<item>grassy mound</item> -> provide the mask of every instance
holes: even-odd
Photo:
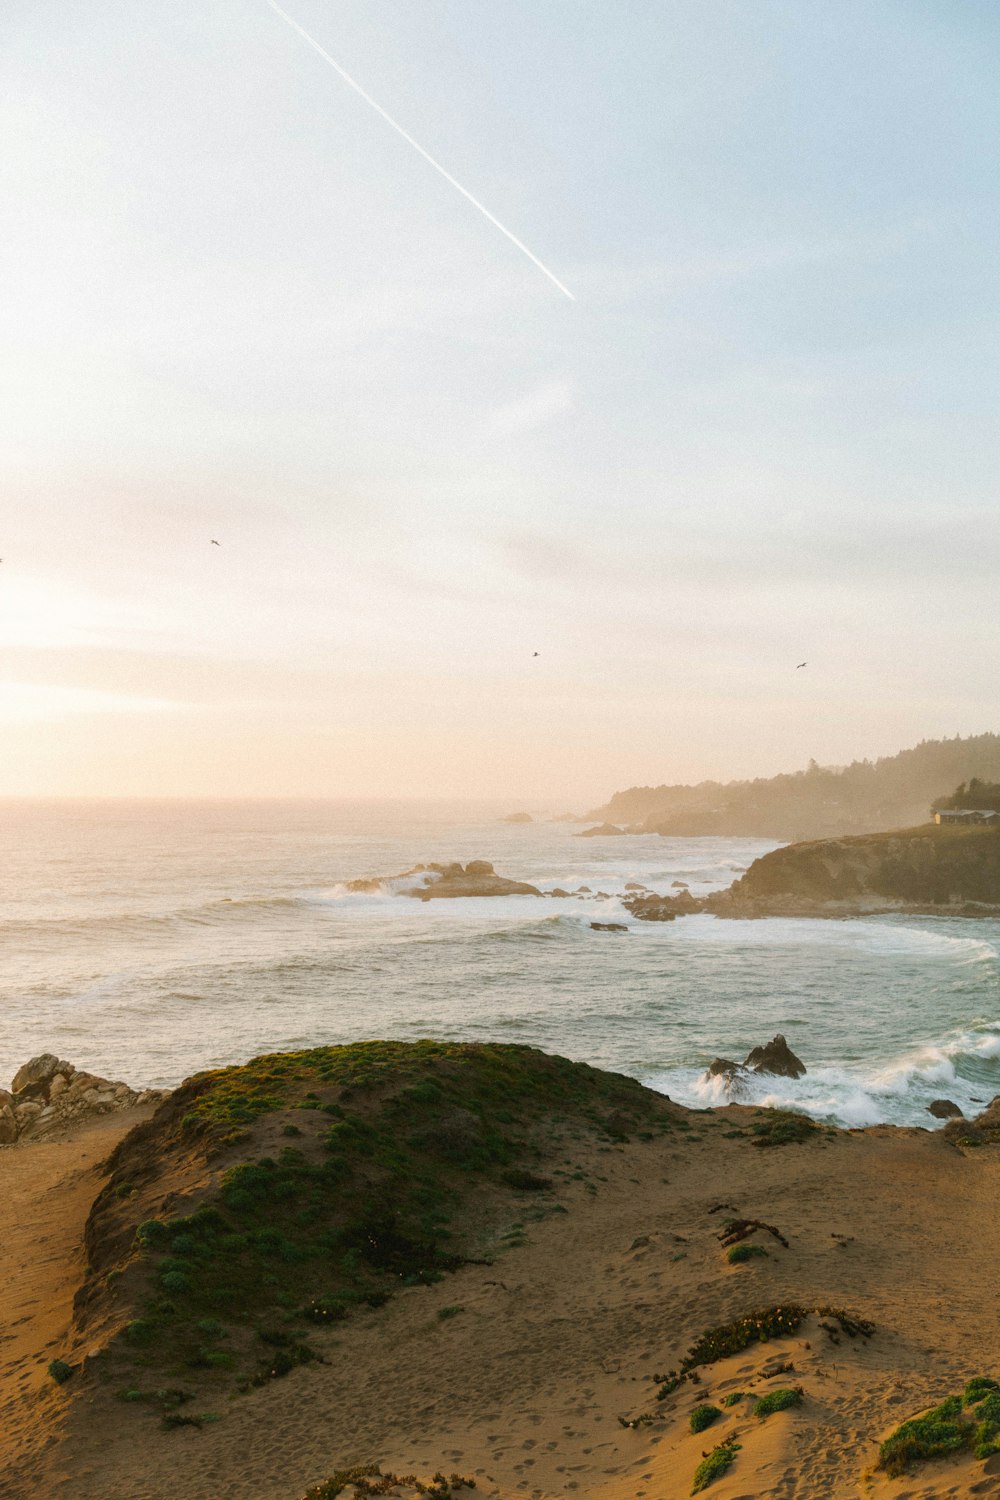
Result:
[[[471,1259],[488,1260],[523,1241],[523,1221],[560,1209],[553,1196],[558,1179],[573,1176],[572,1142],[585,1138],[610,1143],[669,1130],[678,1112],[667,1100],[630,1080],[522,1046],[375,1042],[261,1057],[245,1065],[197,1075],[174,1093],[151,1121],[128,1135],[112,1158],[113,1175],[93,1208],[86,1235],[91,1274],[78,1300],[78,1321],[128,1322],[103,1363],[131,1394],[154,1378],[232,1389],[266,1382],[318,1357],[308,1338],[312,1326],[337,1322],[360,1308],[378,1306],[398,1288],[434,1281]]]

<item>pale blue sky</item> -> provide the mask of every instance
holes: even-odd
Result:
[[[578,804],[633,782],[754,774],[893,751],[926,736],[996,728],[1000,565],[997,240],[1000,15],[977,0],[670,0],[614,4],[580,0],[288,0],[287,10],[575,293],[573,304],[402,141],[264,3],[11,0],[0,23],[0,382],[4,435],[0,466],[0,718],[6,721],[0,793],[493,794]]]

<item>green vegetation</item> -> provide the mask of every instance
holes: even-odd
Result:
[[[779,1388],[770,1392],[765,1396],[755,1401],[752,1409],[755,1416],[762,1420],[779,1411],[801,1405],[803,1401],[803,1393],[801,1388]]]
[[[967,1384],[963,1393],[963,1402],[968,1405],[977,1403],[992,1392],[1000,1392],[1000,1383],[988,1377],[973,1377]]]
[[[726,1473],[731,1466],[741,1445],[733,1435],[709,1453],[695,1469],[692,1494],[697,1494],[706,1488],[716,1479]]]
[[[123,1143],[112,1162],[116,1174],[96,1204],[87,1233],[101,1272],[125,1269],[118,1285],[140,1305],[122,1340],[134,1361],[226,1375],[245,1386],[280,1376],[316,1354],[287,1324],[337,1322],[360,1309],[378,1307],[397,1288],[436,1282],[474,1256],[487,1259],[525,1243],[524,1223],[557,1208],[544,1202],[526,1212],[510,1195],[552,1193],[552,1180],[535,1169],[574,1136],[619,1142],[638,1130],[669,1131],[676,1109],[634,1081],[521,1046],[426,1043],[375,1042],[257,1058],[247,1065],[198,1075],[173,1095],[174,1112]],[[118,1196],[116,1177],[145,1180],[168,1165],[174,1151],[219,1162],[210,1190],[189,1213],[145,1219],[123,1234],[122,1218],[142,1195]],[[254,1358],[253,1335],[264,1328],[284,1332],[267,1359]],[[295,1143],[283,1144],[288,1112],[304,1123]],[[216,1351],[210,1343],[225,1337],[230,1347]]]
[[[707,1428],[720,1418],[722,1413],[719,1407],[709,1404],[702,1404],[695,1407],[689,1415],[689,1425],[692,1433],[699,1433]]]
[[[951,1396],[930,1411],[904,1422],[881,1446],[877,1468],[895,1478],[905,1474],[918,1464],[951,1453],[970,1452],[978,1459],[985,1459],[1000,1451],[1000,1389],[996,1382],[986,1377],[978,1377],[968,1383],[962,1396]]]
[[[764,1248],[755,1244],[742,1243],[732,1246],[728,1249],[726,1258],[729,1264],[740,1264],[759,1257],[766,1257],[768,1253]]]
[[[795,1304],[787,1304],[782,1307],[766,1308],[707,1331],[693,1345],[681,1364],[681,1372],[685,1374],[698,1367],[712,1363],[742,1351],[752,1344],[792,1336],[812,1309]]]
[[[728,1394],[723,1400],[723,1406],[727,1408],[735,1406],[740,1400],[744,1399],[746,1393],[739,1391]]]
[[[677,1370],[665,1375],[657,1374],[653,1377],[659,1386],[654,1399],[662,1402],[699,1368],[743,1351],[751,1345],[793,1335],[806,1317],[812,1313],[835,1320],[841,1331],[852,1338],[860,1335],[867,1339],[876,1331],[874,1323],[829,1306],[811,1308],[797,1304],[785,1304],[760,1310],[706,1331],[691,1347]]]
[[[58,1384],[62,1384],[69,1380],[74,1372],[73,1367],[61,1359],[52,1359],[47,1368],[47,1374]]]
[[[754,1147],[768,1148],[800,1143],[813,1138],[822,1133],[834,1134],[829,1128],[820,1125],[808,1116],[789,1110],[773,1110],[768,1113],[767,1117],[756,1120],[751,1127]]]
[[[383,1495],[402,1485],[415,1489],[418,1494],[427,1496],[429,1500],[451,1500],[456,1491],[463,1489],[473,1490],[477,1487],[474,1478],[453,1474],[448,1478],[442,1473],[436,1473],[429,1482],[422,1482],[414,1475],[400,1475],[383,1472],[377,1464],[369,1464],[338,1471],[325,1482],[308,1491],[302,1500],[335,1500],[348,1485],[353,1486],[355,1496]]]
[[[1000,812],[1000,782],[987,782],[973,775],[967,783],[963,781],[951,796],[937,798],[932,805],[932,811],[955,810],[990,810]]]

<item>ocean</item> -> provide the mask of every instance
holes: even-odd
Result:
[[[0,901],[0,1084],[30,1056],[49,1050],[89,1070],[139,1086],[174,1086],[188,1075],[266,1052],[380,1037],[522,1042],[630,1075],[690,1106],[722,1103],[719,1081],[705,1082],[705,1068],[716,1054],[736,1059],[780,1031],[809,1069],[801,1080],[759,1079],[740,1100],[793,1107],[850,1127],[887,1121],[935,1127],[926,1105],[943,1096],[973,1114],[1000,1091],[1000,921],[898,916],[837,921],[798,919],[735,921],[700,915],[662,924],[636,922],[619,902],[629,881],[669,894],[676,880],[698,894],[725,887],[773,844],[759,839],[637,837],[582,839],[579,825],[561,822],[504,823],[496,806],[325,802],[73,803],[0,802],[4,857]],[[417,863],[489,859],[500,873],[550,889],[592,888],[570,899],[519,897],[418,902],[389,887],[360,895],[344,889],[355,878],[398,874]],[[628,923],[627,934],[593,931],[594,921]]]

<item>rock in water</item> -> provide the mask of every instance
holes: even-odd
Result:
[[[708,1067],[706,1077],[726,1076],[731,1079],[743,1070],[743,1065],[720,1057],[716,1057]]]
[[[573,836],[578,837],[595,837],[624,836],[625,830],[618,826],[606,822],[584,830]]]
[[[590,923],[591,929],[596,931],[617,932],[627,932],[629,927],[625,924],[611,922],[605,923],[595,921]]]
[[[716,1077],[723,1077],[729,1093],[735,1092],[750,1074],[761,1074],[797,1078],[805,1075],[807,1070],[804,1063],[791,1051],[783,1035],[777,1034],[767,1045],[753,1048],[742,1063],[719,1057],[713,1060],[704,1076],[706,1080]]]
[[[938,1119],[964,1118],[962,1110],[952,1101],[945,1099],[936,1099],[927,1106],[927,1112]]]
[[[804,1064],[791,1050],[782,1034],[776,1034],[772,1041],[762,1047],[753,1048],[744,1061],[744,1066],[754,1072],[794,1078],[804,1076],[807,1070]]]

